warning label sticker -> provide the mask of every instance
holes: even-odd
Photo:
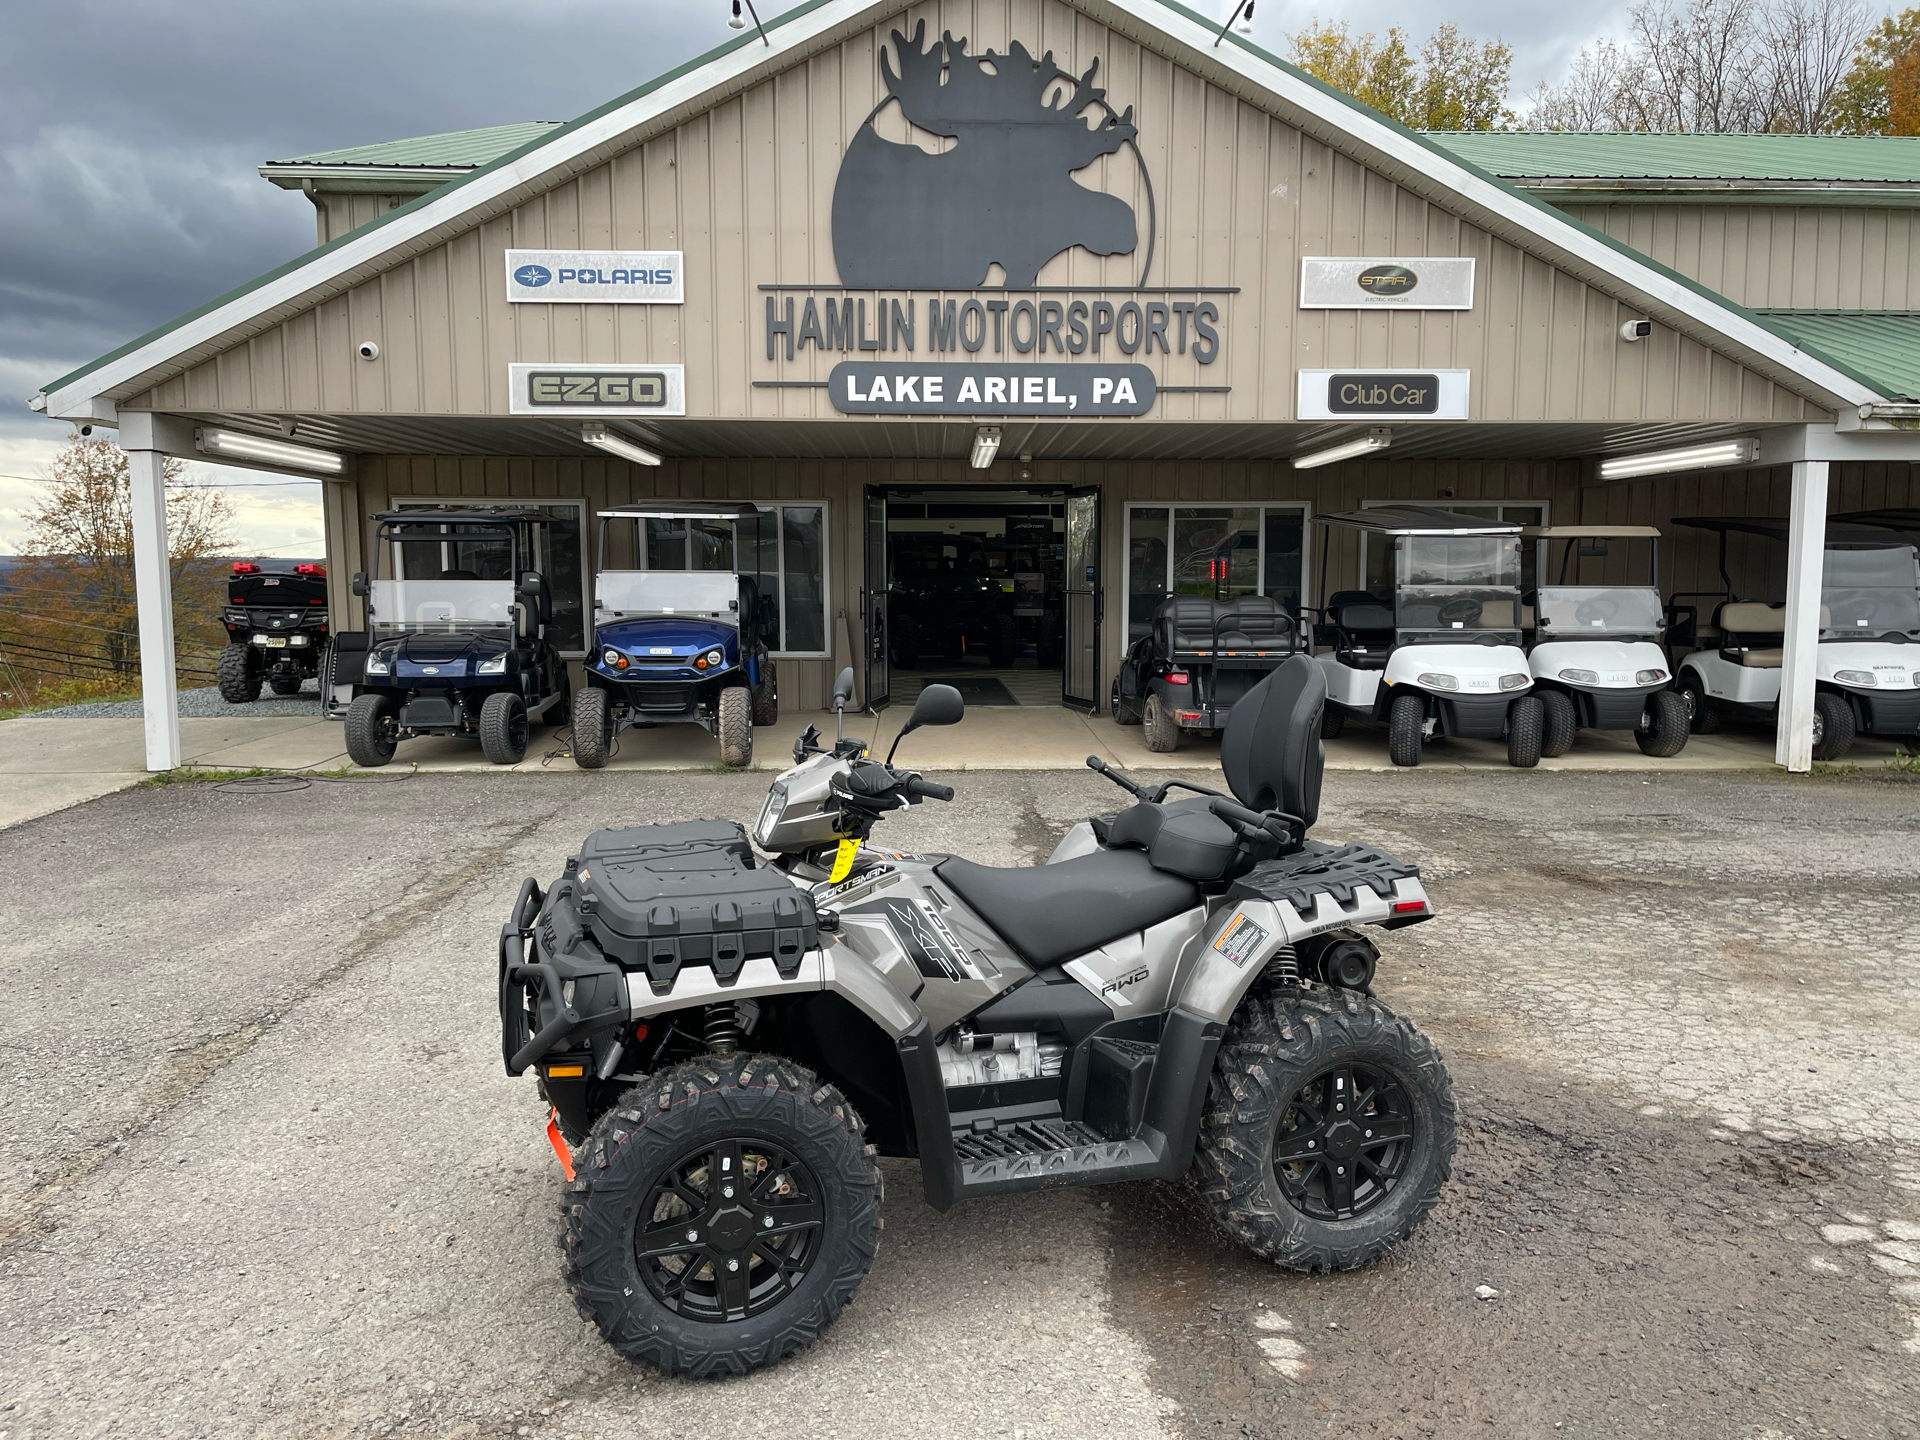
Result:
[[[1248,959],[1262,948],[1268,938],[1268,932],[1253,922],[1242,912],[1236,912],[1211,947],[1237,966],[1244,966]]]

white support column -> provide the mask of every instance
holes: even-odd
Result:
[[[1776,762],[1792,772],[1805,773],[1811,770],[1815,672],[1819,633],[1825,528],[1828,500],[1828,461],[1802,460],[1794,462],[1790,508],[1784,650],[1776,733]]]
[[[164,482],[165,455],[156,449],[128,450],[147,771],[177,769],[181,758]]]

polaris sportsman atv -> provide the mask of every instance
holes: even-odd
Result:
[[[1418,924],[1434,913],[1416,869],[1366,845],[1312,842],[1322,771],[1322,673],[1297,655],[1234,706],[1221,749],[1232,797],[1179,781],[1144,787],[1089,758],[1133,803],[1073,828],[1043,866],[1006,868],[869,847],[871,830],[890,813],[955,792],[807,727],[752,830],[718,819],[596,832],[546,892],[527,879],[500,938],[499,997],[508,1074],[535,1068],[549,1109],[548,1134],[567,1176],[563,1208],[569,1285],[582,1311],[622,1353],[674,1373],[742,1373],[772,1364],[814,1340],[855,1294],[878,1243],[881,1179],[873,1153],[918,1158],[926,1200],[941,1211],[969,1197],[1193,1174],[1216,1219],[1257,1254],[1308,1272],[1361,1266],[1410,1233],[1435,1204],[1456,1144],[1451,1084],[1434,1046],[1370,992],[1378,950],[1358,927]],[[958,692],[926,686],[903,733],[962,717]],[[841,707],[852,693],[851,669],[836,684]]]
[[[1920,567],[1914,543],[1882,529],[1828,521],[1825,532],[1813,726],[1812,758],[1825,762],[1844,757],[1860,733],[1911,739],[1920,729]],[[1677,681],[1694,732],[1713,733],[1727,717],[1772,721],[1777,715],[1784,656],[1785,604],[1736,599],[1727,566],[1728,534],[1746,533],[1785,544],[1789,524],[1784,518],[1702,517],[1674,521],[1719,534],[1719,566],[1725,593],[1675,595],[1673,607]],[[1714,600],[1703,623],[1700,604],[1679,604],[1683,600]]]
[[[256,562],[233,562],[228,584],[230,597],[221,617],[230,639],[218,660],[217,677],[220,694],[230,704],[249,704],[258,698],[264,681],[277,696],[297,695],[308,678],[318,675],[329,637],[325,568],[319,564],[298,563],[290,573],[267,573]]]
[[[1322,602],[1315,638],[1328,692],[1326,737],[1337,737],[1349,717],[1387,722],[1389,758],[1397,766],[1418,766],[1426,742],[1444,736],[1506,740],[1510,765],[1530,769],[1540,760],[1544,713],[1521,642],[1519,526],[1417,505],[1395,505],[1313,517],[1323,529],[1321,575],[1324,589],[1332,526],[1351,528],[1389,549],[1390,592],[1343,591]]]
[[[718,739],[723,763],[737,768],[751,765],[754,727],[777,722],[777,682],[769,644],[779,633],[775,601],[761,595],[754,577],[738,573],[735,559],[748,545],[758,554],[758,539],[737,533],[772,521],[751,504],[673,504],[600,511],[599,566],[595,573],[593,623],[581,687],[572,704],[573,758],[582,769],[605,767],[621,729],[669,724],[697,724]],[[646,568],[612,569],[607,564],[610,520],[630,523],[630,554],[650,561]]]
[[[424,506],[373,517],[374,576],[355,574],[352,593],[366,597],[370,628],[363,652],[350,651],[344,642],[332,668],[331,683],[355,686],[345,717],[347,753],[357,766],[378,767],[390,762],[400,740],[424,734],[477,738],[492,763],[513,764],[524,758],[535,718],[552,724],[567,715],[571,696],[567,666],[545,636],[552,604],[542,574],[534,568],[548,515],[536,508]],[[382,552],[389,556],[390,579],[378,574]]]
[[[1148,749],[1160,754],[1176,750],[1183,730],[1212,733],[1224,726],[1234,705],[1298,648],[1295,620],[1270,596],[1246,595],[1224,600],[1173,594],[1156,608],[1149,633],[1130,647],[1113,684],[1111,703],[1116,724],[1141,724]]]
[[[1685,701],[1671,686],[1670,662],[1663,647],[1666,621],[1658,574],[1660,531],[1650,526],[1575,525],[1527,528],[1522,537],[1535,543],[1538,587],[1533,596],[1529,664],[1543,708],[1542,756],[1558,757],[1570,750],[1579,729],[1631,730],[1642,753],[1666,758],[1680,753],[1690,735]],[[1634,574],[1632,563],[1644,554],[1646,583],[1581,584],[1583,560],[1608,560],[1611,549],[1618,549],[1617,571]],[[1558,568],[1551,567],[1553,545],[1561,545]]]

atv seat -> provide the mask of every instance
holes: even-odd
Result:
[[[1194,881],[1157,869],[1139,850],[1105,850],[1054,864],[1012,868],[989,867],[953,856],[937,864],[937,873],[1026,961],[1037,968],[1055,964],[1168,919],[1201,903]]]

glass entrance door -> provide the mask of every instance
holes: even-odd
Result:
[[[1098,710],[1100,690],[1099,660],[1101,595],[1099,580],[1100,540],[1100,487],[1086,487],[1066,492],[1063,593],[1065,606],[1064,627],[1065,642],[1063,702]]]
[[[861,693],[861,703],[864,709],[875,710],[889,701],[889,679],[885,609],[889,579],[887,549],[887,498],[884,489],[868,486],[866,492],[865,517],[866,534],[865,555],[865,583],[863,591],[864,627],[864,677]]]

